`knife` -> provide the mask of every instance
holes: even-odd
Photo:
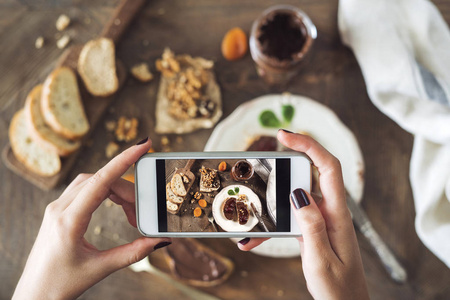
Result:
[[[376,231],[374,229],[371,223],[366,214],[360,206],[347,192],[347,205],[351,213],[354,224],[358,227],[360,231],[366,238],[370,243],[375,250],[377,254],[380,258],[385,268],[393,280],[399,283],[405,283],[407,279],[407,274],[405,270],[398,261],[391,251],[383,241]]]
[[[254,204],[250,202],[251,208],[254,214],[257,218],[260,223],[261,223],[263,227],[266,232],[269,232],[268,228],[266,226],[263,221],[261,217],[258,213]]]

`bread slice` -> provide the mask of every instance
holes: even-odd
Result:
[[[111,95],[119,89],[119,81],[116,72],[115,49],[113,41],[107,38],[100,38],[95,40],[92,40],[86,43],[81,51],[78,62],[78,71],[87,89],[92,95],[104,97]]]
[[[24,164],[26,168],[35,173],[42,176],[52,176],[58,173],[61,168],[61,162],[57,153],[43,148],[32,139],[27,127],[25,114],[23,108],[14,115],[9,128],[9,137],[12,150],[17,160]]]
[[[28,129],[34,141],[51,151],[56,152],[61,156],[66,156],[72,153],[79,148],[81,144],[80,142],[67,139],[54,132],[45,122],[41,112],[41,101],[42,85],[35,86],[27,97],[24,111],[26,118]]]
[[[166,201],[167,211],[172,214],[177,214],[181,205],[178,205],[169,201]]]
[[[180,204],[184,202],[184,198],[182,197],[180,197],[174,194],[171,188],[171,184],[169,182],[166,186],[166,199],[171,202],[175,204]]]
[[[45,122],[57,133],[69,139],[77,139],[85,135],[89,129],[89,125],[81,99],[75,73],[69,67],[60,67],[53,71],[46,79],[43,86],[41,104],[41,109]]]
[[[174,175],[171,180],[170,185],[171,183],[171,189],[175,195],[182,197],[186,196],[187,192],[184,185],[183,180],[180,174],[174,174]]]

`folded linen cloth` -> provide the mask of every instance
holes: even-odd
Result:
[[[416,210],[415,226],[418,236],[429,249],[450,268],[450,32],[448,26],[435,6],[427,0],[339,0],[338,25],[343,42],[353,50],[363,73],[369,97],[377,108],[396,122],[404,129],[413,134],[415,138],[410,166],[410,178]]]

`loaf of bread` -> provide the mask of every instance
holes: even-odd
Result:
[[[56,152],[61,156],[66,156],[72,153],[80,147],[81,143],[78,141],[69,140],[54,132],[45,122],[41,112],[41,101],[42,85],[35,86],[27,97],[24,111],[29,132],[31,135],[34,141],[50,151]]]
[[[69,139],[78,139],[87,133],[89,129],[89,125],[81,99],[75,73],[69,67],[61,67],[54,70],[47,78],[44,83],[42,92],[41,107],[45,122],[57,133]]]
[[[174,175],[171,180],[170,185],[171,183],[171,189],[175,195],[182,197],[186,196],[187,192],[184,185],[183,179],[180,174],[174,174]]]
[[[166,186],[166,199],[171,202],[175,204],[180,204],[184,202],[184,198],[176,195],[172,190],[171,188],[171,184],[169,182]]]
[[[33,140],[29,132],[24,111],[23,108],[14,115],[9,128],[9,137],[12,150],[15,156],[26,168],[35,173],[42,176],[52,176],[60,172],[61,164],[60,158],[57,153],[53,151],[49,151],[41,146]]]
[[[113,41],[107,38],[100,38],[95,40],[92,40],[86,43],[81,51],[78,62],[78,71],[87,89],[92,95],[104,97],[111,95],[119,89],[119,81],[116,72],[115,49]]]

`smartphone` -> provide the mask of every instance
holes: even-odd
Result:
[[[163,236],[168,237],[288,237],[301,235],[292,213],[289,196],[291,191],[296,188],[301,188],[309,192],[311,188],[311,162],[306,155],[296,152],[215,152],[149,153],[141,157],[135,165],[136,212],[138,229],[144,236],[153,237]]]

